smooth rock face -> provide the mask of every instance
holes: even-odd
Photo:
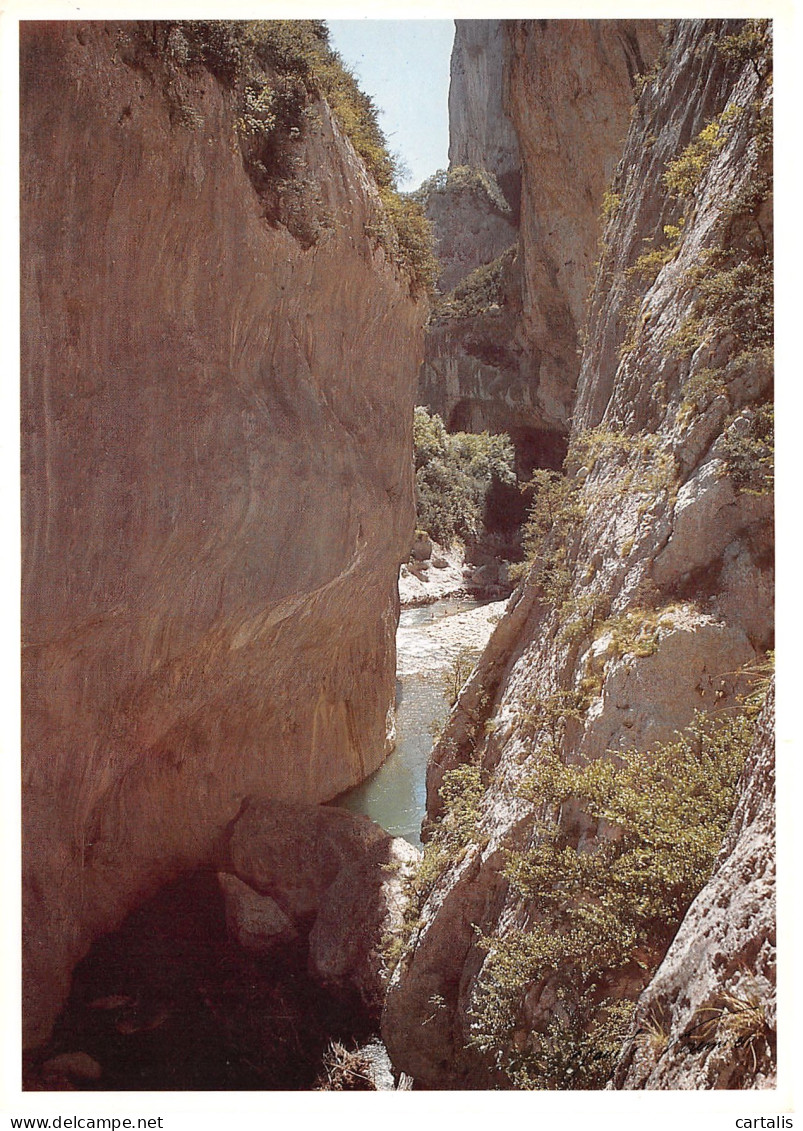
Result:
[[[383,945],[401,928],[404,909],[403,877],[421,859],[418,850],[401,838],[394,838],[367,818],[337,808],[295,805],[262,798],[250,800],[234,825],[227,854],[235,876],[226,877],[247,890],[246,898],[237,890],[239,910],[234,935],[249,945],[242,937],[244,926],[253,938],[251,907],[260,907],[263,900],[302,936],[308,936],[310,975],[332,990],[354,992],[372,1015],[379,1017],[388,977],[382,953]]]
[[[714,874],[692,904],[665,958],[638,1003],[635,1025],[614,1075],[613,1087],[626,1089],[771,1088],[776,1086],[775,1055],[776,1032],[775,819],[775,698],[773,685],[758,723],[756,738],[743,774],[739,802]]]
[[[413,947],[393,978],[382,1031],[393,1062],[427,1088],[510,1087],[497,1066],[560,1016],[555,990],[564,968],[522,989],[508,1043],[483,1054],[472,1048],[472,1010],[481,1002],[486,951],[477,936],[501,940],[539,920],[539,904],[519,892],[502,872],[509,853],[539,845],[539,821],[550,815],[521,788],[538,763],[539,747],[559,742],[561,760],[573,762],[631,748],[645,752],[688,724],[696,711],[738,711],[766,649],[772,648],[773,531],[771,497],[741,490],[721,442],[733,415],[766,401],[772,366],[760,347],[739,361],[744,346],[714,320],[693,352],[675,350],[672,339],[698,310],[697,268],[721,249],[750,267],[757,247],[772,251],[772,215],[765,201],[750,212],[752,195],[768,173],[769,156],[756,139],[756,102],[765,114],[772,94],[757,67],[728,60],[718,45],[741,28],[739,21],[677,21],[669,27],[665,61],[638,101],[613,187],[617,203],[606,226],[586,330],[567,467],[578,491],[563,536],[554,528],[545,549],[562,553],[549,575],[541,558],[512,597],[432,754],[427,775],[428,819],[444,815],[443,775],[467,762],[481,766],[487,784],[471,841],[446,867],[425,902]],[[594,115],[579,115],[572,148],[550,126],[525,132],[526,122],[543,123],[543,105],[561,104],[555,76],[575,75],[578,107],[594,105],[594,74],[600,107],[606,107],[609,55],[627,73],[632,55],[615,28],[603,54],[568,22],[564,60],[559,49],[561,21],[532,21],[514,31],[511,73],[521,80],[517,100],[523,170],[522,255],[533,332],[549,336],[560,318],[537,325],[538,304],[548,309],[559,289],[568,326],[579,314],[575,274],[560,290],[557,270],[541,286],[538,269],[569,237],[572,208],[583,209],[564,185],[583,182],[581,138]],[[751,924],[751,910],[769,890],[771,837],[752,845],[748,836],[716,874],[734,918],[731,928],[711,910],[704,931],[685,943],[689,976],[697,953],[702,971],[716,970],[719,954],[742,956],[746,969],[739,976],[726,960],[718,1008],[739,1013],[733,1001],[750,999],[755,981],[763,1001],[771,1002],[771,904]],[[666,1075],[632,1061],[632,1086],[752,1086],[771,1078],[771,1057],[749,1073],[750,1043],[742,1043],[732,1072],[720,1054],[746,1017],[723,1021],[708,1068],[667,1060]],[[669,196],[663,173],[707,123],[732,103],[739,107],[691,202]],[[528,204],[527,171],[540,169],[553,196],[563,183],[565,201],[555,201],[555,231],[541,239],[538,210]],[[602,972],[606,993],[636,1001],[652,972],[634,968]],[[680,225],[677,251],[648,278],[635,266],[647,247],[662,247],[668,225]],[[561,831],[574,848],[598,835],[568,802],[561,809]],[[575,696],[583,706],[554,729],[549,721],[559,696]],[[683,972],[676,964],[670,1003],[677,999],[678,1025],[684,1025]],[[692,395],[724,370],[727,395]],[[653,970],[672,941],[657,938]],[[587,186],[598,215],[603,186]],[[740,895],[754,861],[756,887]],[[747,200],[747,215],[734,214],[734,201]],[[573,153],[579,164],[574,181],[567,165]]]
[[[444,265],[440,286],[446,292],[473,267],[486,264],[515,244],[518,253],[505,270],[499,298],[485,310],[461,318],[435,311],[429,327],[419,397],[454,429],[508,431],[516,444],[523,473],[534,467],[560,467],[579,368],[579,337],[602,229],[602,195],[616,168],[634,100],[634,75],[648,69],[660,45],[657,22],[646,20],[457,20],[450,92],[450,166],[469,165],[493,173],[512,208],[508,221],[478,196],[432,193],[428,205]]]
[[[413,533],[411,426],[423,311],[383,252],[364,236],[381,205],[364,169],[321,103],[295,153],[300,176],[314,175],[322,209],[337,219],[307,250],[265,212],[242,165],[230,97],[208,72],[183,73],[166,85],[157,60],[144,65],[124,49],[131,26],[79,22],[21,25],[22,207],[22,372],[25,1007],[26,1043],[44,1039],[65,995],[71,968],[92,941],[167,878],[210,857],[220,832],[252,792],[311,802],[333,797],[371,773],[387,752],[388,712],[393,701],[397,574]]]
[[[510,54],[507,109],[518,137],[522,169],[521,248],[523,283],[522,335],[532,365],[531,377],[545,424],[567,426],[579,369],[578,346],[602,230],[601,217],[603,193],[610,183],[619,160],[634,101],[634,75],[648,71],[662,40],[656,20],[520,20],[509,22]]]
[[[516,217],[520,198],[520,177],[519,138],[509,117],[506,103],[510,52],[505,21],[492,19],[472,20],[457,19],[455,23],[455,35],[450,68],[449,119],[450,137],[449,166],[467,166],[485,169],[495,176]]]

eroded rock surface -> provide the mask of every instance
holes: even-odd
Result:
[[[219,835],[249,793],[313,802],[332,797],[364,778],[385,757],[394,686],[397,573],[412,538],[411,422],[423,310],[384,251],[365,236],[381,207],[374,185],[322,101],[312,106],[291,158],[300,183],[314,175],[321,224],[300,243],[280,221],[298,200],[289,181],[284,211],[269,216],[244,169],[231,95],[206,69],[172,70],[138,47],[133,25],[77,22],[21,25],[22,207],[22,377],[25,1008],[27,1042],[43,1039],[66,993],[70,969],[92,941],[169,877],[210,857]]]
[[[484,169],[493,174],[517,217],[520,196],[520,175],[519,140],[508,113],[506,101],[509,77],[510,46],[505,21],[492,19],[472,20],[457,19],[455,23],[455,38],[450,69],[449,116],[450,139],[449,154],[450,166],[464,166]]]
[[[599,265],[589,308],[565,479],[544,488],[544,531],[530,574],[515,592],[433,752],[427,780],[431,840],[458,813],[454,782],[476,780],[482,788],[471,821],[422,894],[420,924],[390,987],[383,1030],[394,1063],[429,1088],[512,1086],[508,1070],[540,1087],[573,1087],[585,1036],[582,980],[557,949],[552,963],[510,966],[510,1017],[493,1036],[494,1019],[482,1018],[493,951],[544,924],[538,899],[514,884],[505,869],[511,853],[536,853],[546,838],[542,823],[551,819],[571,850],[590,849],[608,834],[570,799],[553,812],[534,787],[555,754],[568,765],[664,744],[701,710],[711,719],[739,713],[772,644],[773,528],[766,436],[761,432],[771,385],[771,294],[766,271],[772,245],[770,158],[771,87],[768,40],[752,61],[728,49],[744,27],[739,21],[678,21],[668,26],[665,53],[642,88],[611,185]],[[566,249],[576,222],[602,206],[603,175],[593,184],[561,164],[561,132],[524,130],[564,96],[577,105],[606,105],[611,64],[627,77],[638,68],[632,41],[591,37],[570,23],[561,56],[561,21],[517,23],[511,69],[520,79],[516,101],[525,182],[521,241],[530,343],[543,342],[546,370],[562,348],[553,328],[581,324],[581,278],[592,266]],[[746,1001],[755,978],[763,995],[769,980],[771,906],[750,926],[747,910],[766,888],[768,874],[749,838],[718,870],[719,884],[739,887],[752,859],[757,862],[756,888],[727,896],[736,918],[732,945],[723,938],[724,920],[709,914],[710,935],[684,945],[710,971],[720,953],[759,956],[749,978],[726,965],[724,991]],[[742,1071],[751,1054],[744,1043],[732,1059],[712,1057],[709,1067],[683,1069],[670,1058],[654,1077],[655,1086],[760,1086],[772,1076],[768,1059],[753,1073]],[[613,1003],[636,1001],[672,941],[677,922],[654,930],[640,961],[597,972],[595,983]],[[583,152],[581,140],[592,121],[579,113],[566,161]],[[541,168],[546,213],[535,207],[536,175]],[[565,185],[577,183],[596,201],[576,199]],[[633,1086],[648,1078],[633,1060]],[[548,234],[538,230],[545,216],[555,220]],[[574,78],[561,93],[550,81]]]
[[[236,909],[231,919],[235,937],[248,948],[263,952],[266,948],[266,919],[272,928],[279,912],[283,921],[308,939],[310,974],[330,990],[355,992],[368,1012],[378,1018],[388,978],[382,950],[400,929],[405,905],[403,879],[421,858],[417,849],[402,838],[394,838],[369,819],[342,809],[295,805],[264,799],[250,799],[233,828],[227,856],[234,874],[219,876],[229,904]]]
[[[521,470],[561,466],[579,366],[579,336],[602,228],[602,196],[616,169],[634,100],[634,76],[650,67],[661,40],[655,20],[457,20],[450,95],[450,169],[464,166],[493,176],[511,211],[503,215],[488,194],[449,186],[430,194],[428,206],[444,265],[440,286],[444,293],[459,284],[435,309],[428,330],[419,397],[454,429],[507,431],[515,441]],[[486,265],[496,261],[491,282]],[[468,301],[460,292],[470,287]]]
[[[773,1088],[776,1084],[775,709],[774,685],[758,721],[755,741],[744,770],[738,805],[714,874],[692,904],[662,964],[638,1002],[635,1028],[625,1047],[612,1084],[617,1088]]]

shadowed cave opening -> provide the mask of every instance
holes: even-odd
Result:
[[[561,470],[568,448],[568,436],[566,430],[540,428],[528,423],[514,423],[496,406],[463,398],[454,407],[448,415],[447,426],[449,432],[480,432],[486,430],[492,433],[508,433],[513,444],[516,457],[516,472],[520,481],[526,481],[535,469]]]
[[[68,1090],[130,1091],[309,1090],[321,1079],[324,1054],[334,1040],[349,1048],[369,1040],[377,1029],[357,999],[334,995],[312,980],[307,971],[307,942],[296,940],[264,956],[249,953],[227,935],[224,902],[214,871],[201,869],[172,881],[130,914],[117,931],[100,937],[74,971],[70,995],[47,1046],[31,1056],[24,1068],[30,1089],[60,1090],[41,1070],[53,1057],[81,1050],[100,1065],[103,1076],[60,1085]]]

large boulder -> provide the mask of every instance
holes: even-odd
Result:
[[[237,940],[264,953],[272,925],[286,923],[309,939],[309,974],[332,991],[356,994],[370,1015],[379,1016],[388,976],[382,955],[389,940],[401,929],[405,903],[404,877],[421,859],[418,850],[401,838],[394,838],[369,819],[335,807],[295,805],[262,798],[250,800],[233,828],[229,849],[229,864],[234,874],[221,879],[228,896],[236,888],[240,912],[227,918]],[[254,924],[269,922],[266,930],[256,930]]]

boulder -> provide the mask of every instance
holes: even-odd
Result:
[[[47,1060],[42,1067],[42,1078],[44,1082],[50,1082],[56,1084],[69,1081],[76,1082],[98,1081],[102,1075],[101,1065],[90,1055],[82,1051],[62,1053]]]
[[[379,1016],[387,978],[381,953],[386,940],[401,928],[405,901],[403,877],[421,857],[419,851],[402,838],[394,838],[367,818],[335,807],[291,804],[265,799],[251,799],[233,829],[229,849],[230,865],[236,876],[226,876],[227,898],[234,906],[230,930],[246,946],[272,944],[269,933],[277,925],[286,933],[288,927],[309,939],[309,974],[335,992],[356,994],[369,1013]]]
[[[226,912],[226,924],[229,935],[245,948],[257,953],[267,953],[278,945],[292,940],[298,934],[292,922],[271,897],[261,894],[235,876],[227,873],[218,873],[218,882],[225,898]]]
[[[412,558],[417,562],[427,561],[431,558],[433,546],[432,541],[427,533],[422,531],[417,531],[411,552]]]

